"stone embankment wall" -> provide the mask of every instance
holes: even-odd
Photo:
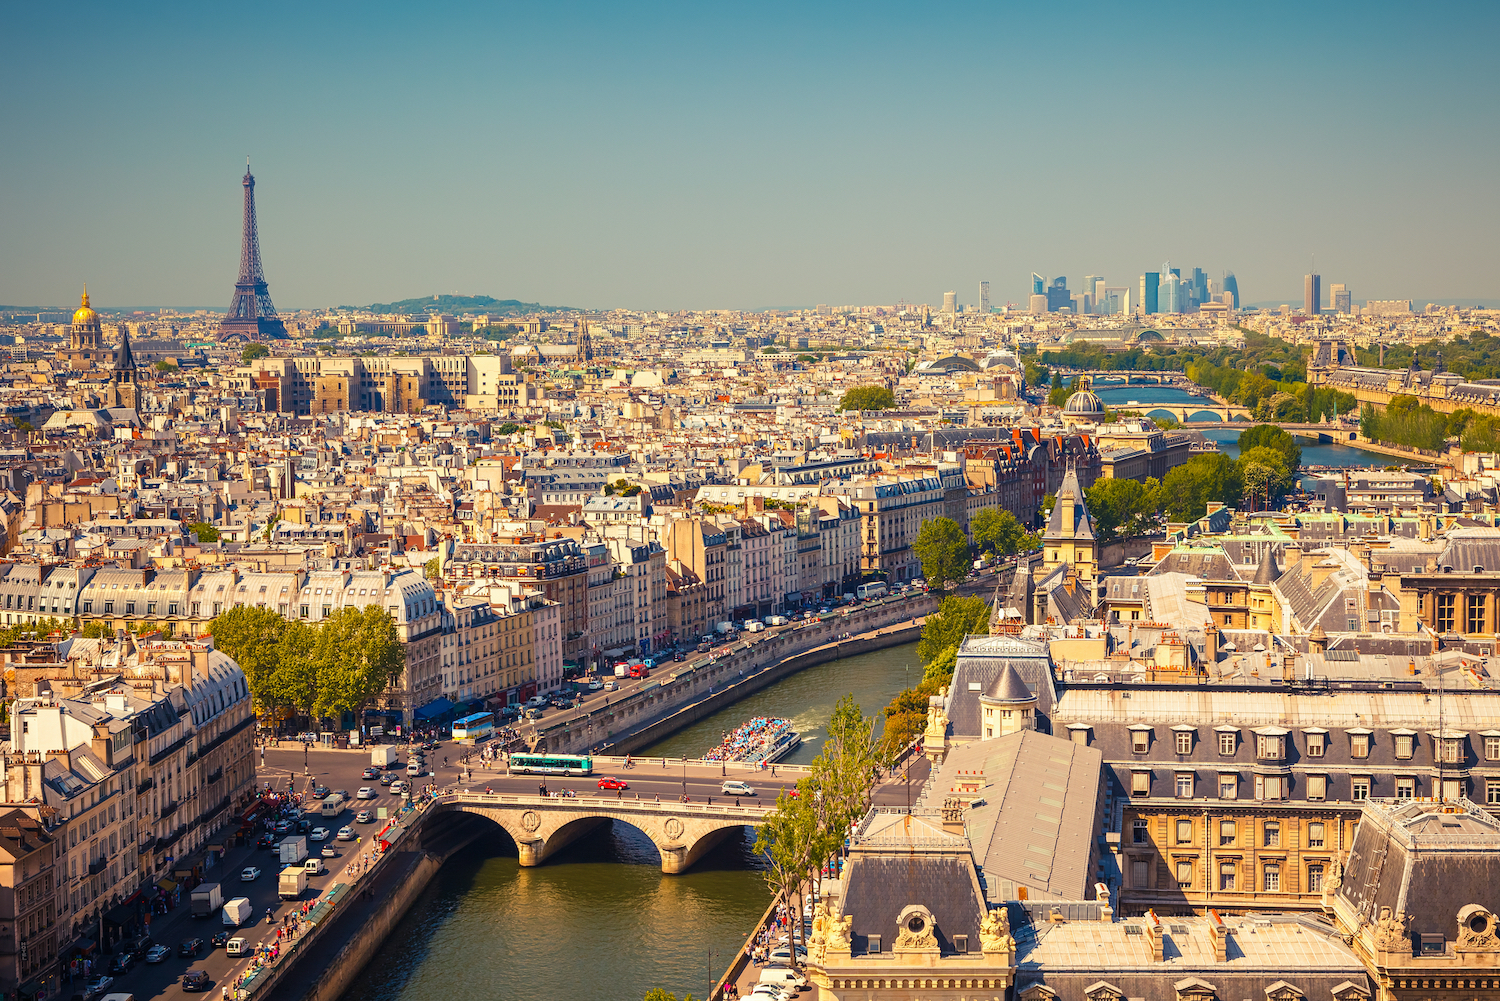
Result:
[[[717,656],[689,668],[669,662],[658,668],[650,682],[586,720],[559,724],[541,731],[538,747],[558,753],[581,753],[596,747],[606,753],[625,754],[652,743],[756,691],[806,667],[919,639],[920,623],[914,621],[936,610],[938,600],[927,594],[917,597],[860,606],[796,628],[785,628],[775,635],[757,634],[728,643]]]

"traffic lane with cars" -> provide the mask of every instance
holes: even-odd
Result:
[[[208,873],[205,883],[219,882],[224,902],[243,896],[251,901],[253,920],[237,929],[222,924],[222,906],[205,918],[193,918],[187,894],[182,905],[169,914],[155,917],[149,932],[153,941],[171,950],[162,963],[149,964],[137,959],[129,972],[117,975],[104,993],[130,993],[140,997],[183,997],[196,996],[182,988],[182,977],[190,970],[204,970],[211,981],[207,994],[216,995],[250,964],[251,955],[229,957],[222,946],[214,948],[209,944],[213,936],[224,930],[254,945],[274,940],[280,920],[294,905],[319,898],[334,881],[330,874],[308,878],[308,888],[298,901],[281,901],[277,889],[280,866],[277,851],[237,848],[230,851],[225,861]],[[205,943],[196,958],[179,957],[178,951],[184,941],[195,938]],[[250,882],[241,881],[240,874],[247,865],[262,869],[260,877]],[[268,907],[273,913],[273,923],[267,924],[265,918]],[[81,982],[74,982],[73,993],[83,993]]]

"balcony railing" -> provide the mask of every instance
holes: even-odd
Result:
[[[180,804],[179,800],[162,805],[158,818],[166,819],[176,812]]]
[[[148,777],[137,784],[137,795],[143,795],[148,791],[155,787],[156,783],[154,777]]]
[[[95,875],[101,872],[106,868],[108,861],[106,857],[102,856],[90,863],[88,867],[88,874]]]
[[[155,846],[156,840],[153,836],[148,836],[141,841],[138,847],[138,854],[143,855],[149,854]]]

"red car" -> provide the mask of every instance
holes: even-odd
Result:
[[[598,788],[602,790],[624,790],[629,788],[625,781],[615,777],[603,777],[598,782]]]

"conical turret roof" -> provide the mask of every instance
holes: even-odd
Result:
[[[1001,672],[984,691],[982,697],[989,700],[1014,703],[1035,701],[1035,696],[1012,664],[1006,663]]]
[[[1274,553],[1268,550],[1259,567],[1252,582],[1257,585],[1270,585],[1281,576],[1281,571],[1276,563]]]

